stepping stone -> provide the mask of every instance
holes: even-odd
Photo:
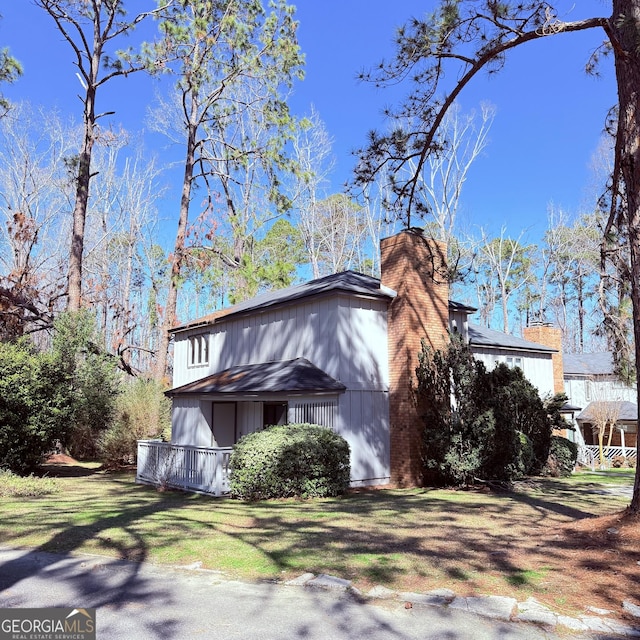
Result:
[[[518,604],[518,609],[517,620],[537,624],[552,626],[556,626],[558,622],[558,616],[548,608],[531,596],[525,601]]]
[[[305,586],[311,579],[315,578],[315,574],[311,573],[305,573],[295,578],[285,582],[286,585],[293,586]]]
[[[396,597],[396,592],[388,588],[381,585],[375,585],[366,595],[371,598],[384,599],[390,599]]]

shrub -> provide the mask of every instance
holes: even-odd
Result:
[[[164,390],[161,384],[154,380],[137,379],[124,387],[123,393],[117,398],[114,422],[101,436],[99,442],[99,452],[105,465],[112,468],[134,464],[137,457],[137,441],[141,439],[157,438],[170,439],[170,401],[164,394]]]
[[[15,343],[0,343],[0,467],[22,475],[36,469],[48,452],[53,449],[57,441],[65,438],[72,413],[71,402],[63,376],[50,354],[38,353],[25,338]]]
[[[350,479],[349,446],[343,438],[328,428],[317,425],[303,424],[291,424],[269,427],[262,431],[245,435],[234,447],[230,462],[230,489],[233,497],[249,500],[290,497],[323,497],[340,495],[348,488]]]
[[[71,427],[66,439],[63,443],[74,457],[80,459],[93,459],[98,457],[100,436],[113,424],[116,402],[120,389],[120,373],[117,368],[116,360],[97,346],[102,341],[96,330],[94,319],[88,311],[82,310],[75,313],[64,312],[56,319],[51,353],[61,374],[66,379],[67,393],[71,398],[73,414],[71,420]]]
[[[7,470],[0,469],[0,497],[4,498],[9,497],[37,497],[57,493],[61,490],[59,486],[54,479],[36,477],[32,475],[25,477],[18,476]]]
[[[561,436],[551,436],[550,450],[547,462],[543,470],[543,474],[555,477],[565,477],[571,475],[574,469],[577,459],[578,449],[577,444]]]
[[[489,371],[473,355],[468,346],[463,343],[460,337],[453,335],[446,350],[432,350],[423,342],[416,374],[417,384],[414,389],[418,412],[423,423],[423,458],[427,475],[438,483],[469,484],[479,478],[483,480],[509,481],[527,474],[540,472],[548,456],[551,435],[554,423],[550,416],[555,410],[544,406],[535,387],[526,379],[519,368],[511,369],[502,364]],[[553,405],[562,404],[562,397],[553,398]]]

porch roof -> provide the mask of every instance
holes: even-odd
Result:
[[[609,404],[614,405],[611,411],[611,416],[616,415],[616,422],[624,424],[636,424],[638,417],[637,405],[629,401],[605,401]],[[597,409],[598,401],[592,401],[576,416],[576,420],[580,423],[586,422],[593,423]]]
[[[170,396],[183,395],[228,394],[293,393],[299,394],[312,393],[343,393],[347,387],[336,380],[304,358],[297,359],[235,366],[171,390],[166,393]]]

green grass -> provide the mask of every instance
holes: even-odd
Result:
[[[380,583],[403,591],[447,586],[459,592],[510,593],[518,597],[541,596],[548,592],[558,595],[553,583],[569,570],[556,542],[558,528],[582,518],[623,509],[628,503],[628,497],[587,490],[599,486],[629,485],[634,478],[628,473],[612,472],[606,475],[584,473],[568,479],[538,479],[518,485],[514,491],[500,494],[479,490],[461,491],[426,489],[363,491],[339,498],[304,501],[289,500],[249,503],[170,491],[160,492],[152,487],[135,484],[133,473],[106,473],[93,470],[88,476],[56,478],[57,492],[30,497],[5,495],[0,503],[0,544],[56,552],[87,552],[139,561],[178,564],[202,563],[202,567],[221,571],[232,577],[254,580],[288,579],[304,572],[326,573],[353,580],[360,589]]]

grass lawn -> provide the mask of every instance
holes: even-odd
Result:
[[[306,501],[284,500],[250,504],[135,485],[133,472],[111,473],[76,466],[81,475],[67,472],[55,480],[58,492],[37,497],[1,497],[0,502],[0,545],[35,548],[52,552],[90,552],[138,561],[179,564],[202,562],[202,567],[223,571],[231,577],[253,580],[286,580],[305,572],[326,573],[349,579],[362,591],[378,583],[400,590],[420,591],[447,586],[461,595],[482,594],[511,595],[521,600],[533,596],[557,610],[573,616],[589,604],[619,611],[623,597],[640,604],[640,522],[622,521],[620,513],[629,502],[633,473],[583,473],[566,480],[537,479],[518,484],[513,492],[497,493],[480,490],[463,491],[427,489],[358,491],[341,498]]]

